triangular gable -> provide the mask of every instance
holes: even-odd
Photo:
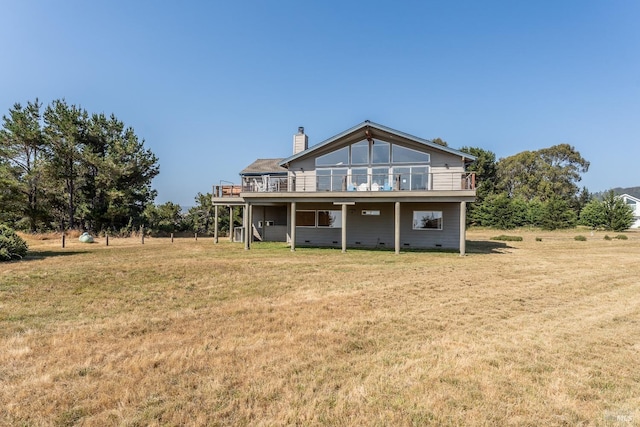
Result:
[[[353,139],[356,135],[361,137],[356,139],[369,139],[367,138],[380,139],[389,142],[393,142],[395,138],[400,138],[411,141],[427,147],[463,157],[470,162],[476,160],[476,157],[464,152],[440,145],[429,140],[424,139],[402,132],[387,127],[367,120],[358,125],[319,143],[303,151],[293,155],[281,161],[280,166],[286,167],[286,165],[293,161],[310,156],[343,139]]]
[[[629,199],[634,201],[639,204],[640,204],[640,199],[635,197],[628,194],[622,194],[617,197],[619,197],[625,199]]]

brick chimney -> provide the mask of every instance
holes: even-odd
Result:
[[[298,127],[298,133],[294,135],[293,140],[293,154],[296,154],[305,150],[308,148],[308,136],[304,132],[304,127]]]

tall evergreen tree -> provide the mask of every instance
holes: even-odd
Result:
[[[43,171],[45,142],[43,138],[40,120],[40,109],[42,104],[37,99],[23,108],[21,104],[17,103],[9,110],[9,116],[3,116],[3,125],[0,131],[0,158],[4,159],[5,164],[0,175],[5,183],[4,198],[10,197],[12,203],[7,203],[4,209],[12,208],[16,216],[25,221],[29,230],[34,232],[45,215],[42,180]]]
[[[580,221],[583,225],[587,225],[596,228],[603,228],[607,230],[618,231],[622,231],[628,229],[634,222],[633,210],[621,198],[617,196],[613,190],[609,190],[604,195],[602,200],[592,199],[583,209],[580,216]]]

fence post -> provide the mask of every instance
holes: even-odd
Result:
[[[105,238],[106,246],[109,246],[109,235],[107,234],[106,233]]]
[[[64,232],[62,233],[61,246],[63,248],[65,248],[65,234]]]
[[[195,241],[199,240],[198,239],[198,234],[196,231],[195,236]]]
[[[140,229],[141,235],[141,243],[144,244],[144,225],[141,225]]]
[[[172,231],[171,236],[171,243],[175,242],[174,241],[174,234]]]

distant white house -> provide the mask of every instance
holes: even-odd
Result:
[[[623,194],[619,196],[626,204],[632,208],[634,215],[634,222],[630,228],[640,228],[640,199],[627,194]]]

